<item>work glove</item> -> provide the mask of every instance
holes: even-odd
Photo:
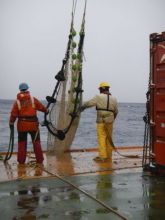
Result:
[[[10,130],[14,130],[14,124],[9,124]]]
[[[46,110],[48,111],[44,114],[48,115],[49,113],[49,109]]]

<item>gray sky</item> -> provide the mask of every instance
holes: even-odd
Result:
[[[149,34],[156,32],[159,33],[165,31],[165,12],[165,0],[87,0],[86,22],[84,51],[86,60],[83,64],[83,86],[84,92],[83,97],[84,101],[88,100],[98,93],[98,86],[102,81],[106,81],[111,85],[111,94],[117,97],[118,102],[145,102],[148,85],[149,69]],[[15,99],[18,92],[18,87],[20,83],[25,82],[29,85],[31,94],[40,100],[44,100],[47,95],[52,95],[56,81],[54,77],[61,67],[63,59],[65,55],[70,26],[72,5],[72,0],[0,0],[0,99]],[[84,6],[84,0],[77,0],[77,4],[74,25],[76,31],[79,32]]]

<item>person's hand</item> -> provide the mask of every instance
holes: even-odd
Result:
[[[48,115],[49,113],[49,109],[46,110],[48,111],[44,114]]]
[[[14,130],[14,124],[9,124],[10,130]]]
[[[85,109],[82,105],[81,110],[82,113]]]

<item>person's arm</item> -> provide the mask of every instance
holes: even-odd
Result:
[[[84,109],[89,108],[95,106],[96,106],[97,102],[97,96],[95,96],[95,97],[89,100],[82,106]]]
[[[36,106],[36,109],[39,111],[47,113],[50,111],[43,105],[42,104],[39,100],[34,97],[34,102]]]
[[[10,128],[14,126],[15,121],[18,115],[18,108],[16,100],[11,111],[10,119],[9,120],[9,124]]]

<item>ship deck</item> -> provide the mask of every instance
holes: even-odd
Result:
[[[31,153],[24,166],[17,163],[17,156],[15,152],[9,161],[4,164],[1,160],[0,165],[0,194],[1,202],[0,209],[2,219],[57,219],[79,220],[94,219],[145,219],[165,219],[165,178],[158,176],[154,176],[147,172],[144,172],[142,168],[142,158],[143,152],[142,147],[135,147],[131,148],[117,148],[121,155],[138,155],[138,158],[124,157],[113,151],[112,161],[101,162],[97,162],[92,159],[98,155],[97,150],[75,150],[56,156],[52,156],[44,154],[44,164],[36,164]]]

